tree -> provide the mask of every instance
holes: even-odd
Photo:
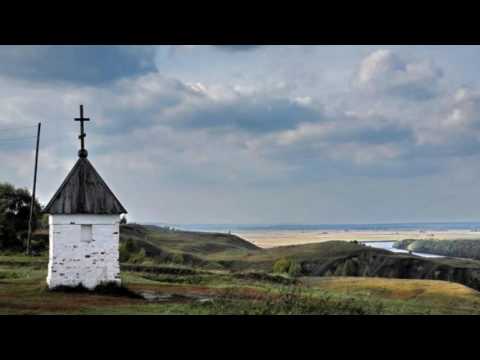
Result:
[[[28,228],[28,224],[31,200],[32,198],[30,192],[26,189],[19,188],[17,189],[12,185],[8,183],[0,183],[0,249],[6,249],[21,250],[24,245],[24,241]],[[41,207],[37,199],[35,199],[33,211],[32,224],[32,231],[38,227],[39,219],[41,212]]]
[[[125,215],[123,215],[120,220],[120,224],[127,224],[127,219]]]

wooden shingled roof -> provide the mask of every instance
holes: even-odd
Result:
[[[128,213],[86,157],[80,157],[60,187],[45,208],[43,213],[54,214],[124,214]]]

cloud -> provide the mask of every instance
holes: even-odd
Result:
[[[262,133],[285,129],[289,129],[302,122],[312,122],[321,120],[322,114],[314,109],[309,108],[287,99],[258,98],[254,96],[240,96],[232,101],[226,101],[216,102],[208,100],[194,105],[184,110],[176,119],[171,121],[172,126],[179,126],[183,128],[203,128],[220,129],[233,131],[235,130],[246,131],[254,133]]]
[[[451,108],[449,112],[442,122],[442,125],[448,128],[460,131],[469,131],[474,129],[479,130],[480,128],[480,92],[469,88],[462,87],[457,90],[452,97],[451,102]]]
[[[0,128],[33,125],[42,120],[39,192],[42,201],[47,201],[76,160],[78,124],[73,122],[81,102],[92,121],[86,125],[89,157],[135,219],[196,221],[200,218],[213,221],[241,215],[240,208],[252,218],[271,220],[270,213],[284,214],[282,204],[296,202],[300,214],[321,211],[322,198],[328,198],[340,208],[346,207],[357,192],[367,199],[366,187],[376,192],[376,184],[383,184],[386,197],[389,183],[405,184],[396,188],[406,190],[422,182],[428,190],[427,176],[433,182],[450,177],[457,164],[459,174],[469,167],[468,179],[474,179],[478,171],[472,170],[471,161],[480,157],[480,93],[475,86],[457,88],[447,83],[440,84],[442,71],[424,59],[412,61],[397,51],[377,50],[366,57],[359,68],[353,68],[361,53],[344,72],[343,81],[334,90],[309,72],[331,70],[321,63],[322,57],[311,51],[310,67],[304,79],[293,82],[286,74],[293,67],[301,68],[303,59],[292,50],[292,61],[285,57],[285,72],[258,71],[258,77],[213,76],[218,73],[231,71],[236,60],[242,67],[237,71],[258,70],[253,60],[244,61],[206,46],[199,50],[213,75],[195,76],[199,72],[194,55],[171,59],[169,67],[193,66],[182,76],[172,76],[159,62],[158,71],[146,71],[141,62],[150,59],[146,53],[137,54],[133,47],[120,48],[110,52],[136,59],[125,72],[113,72],[100,82],[74,74],[58,75],[32,59],[43,59],[50,50],[31,47],[17,50],[26,56],[21,65],[32,64],[31,72],[40,71],[40,75],[31,77],[22,70],[0,73]],[[32,144],[3,147],[0,156],[0,179],[31,187]],[[267,50],[262,58],[268,66],[278,60]],[[355,72],[355,88],[350,87],[347,80]],[[21,57],[17,54],[4,57],[10,60]],[[212,56],[219,66],[211,66]]]
[[[262,46],[260,45],[215,45],[215,47],[221,50],[226,51],[233,52],[237,52],[254,50]]]
[[[247,145],[252,151],[275,162],[280,162],[290,167],[292,175],[304,176],[305,172],[310,173],[309,177],[313,176],[326,177],[333,176],[358,175],[397,176],[399,167],[406,168],[406,160],[411,154],[415,145],[412,129],[398,124],[395,120],[382,119],[377,117],[363,118],[339,113],[335,114],[323,114],[323,121],[298,124],[291,129],[274,132],[266,135],[248,140]]]
[[[36,86],[27,90],[16,82],[3,83],[3,88],[8,91],[0,103],[6,111],[11,104],[22,110],[25,121],[32,121],[40,115],[50,119],[46,126],[47,138],[63,136],[65,144],[45,141],[44,145],[62,161],[76,153],[76,128],[72,121],[80,101],[86,105],[87,116],[92,117],[92,123],[87,124],[87,147],[92,155],[101,154],[107,164],[113,164],[112,151],[121,159],[119,173],[125,167],[157,178],[161,167],[165,177],[176,182],[192,179],[207,184],[228,181],[239,183],[292,181],[293,177],[315,170],[325,176],[325,169],[334,169],[326,173],[331,175],[366,174],[382,173],[386,176],[397,176],[401,169],[408,169],[407,162],[419,156],[436,156],[431,145],[416,145],[414,136],[415,130],[411,124],[375,114],[361,117],[342,112],[328,113],[310,96],[290,98],[261,87],[244,92],[228,86],[213,87],[198,83],[190,84],[154,73],[113,81],[109,87]],[[413,169],[422,173],[430,167]],[[19,118],[18,113],[10,116]],[[47,115],[54,112],[54,117]]]
[[[373,93],[383,93],[391,96],[420,101],[432,98],[438,94],[438,83],[444,73],[430,61],[426,60],[418,61],[407,61],[400,57],[390,50],[381,49],[373,52],[363,59],[358,69],[354,83],[360,89],[369,91]]]
[[[417,145],[423,152],[429,156],[441,158],[452,157],[472,156],[480,153],[480,92],[473,88],[461,87],[452,92],[445,94],[439,102],[435,103],[435,110],[430,115],[422,117],[422,121],[412,122],[412,127],[415,133]]]
[[[133,76],[155,70],[154,61],[154,48],[147,47],[99,46],[68,46],[59,45],[55,46],[0,46],[0,75],[32,81],[51,81],[98,85],[123,77]]]

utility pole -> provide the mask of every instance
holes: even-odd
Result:
[[[33,183],[32,198],[30,207],[30,211],[28,227],[28,235],[27,240],[26,253],[27,255],[31,255],[31,248],[30,250],[31,245],[32,225],[33,209],[35,200],[36,188],[37,173],[38,159],[39,146],[41,126],[41,123],[38,123],[37,135],[36,148],[35,159],[34,176]]]

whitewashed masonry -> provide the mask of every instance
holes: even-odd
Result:
[[[49,260],[47,282],[49,288],[55,288],[59,286],[69,286],[73,287],[80,285],[92,290],[98,285],[104,283],[115,283],[120,285],[119,250],[119,229],[120,215],[97,215],[79,214],[77,215],[50,215],[49,220],[50,241],[49,246]]]

